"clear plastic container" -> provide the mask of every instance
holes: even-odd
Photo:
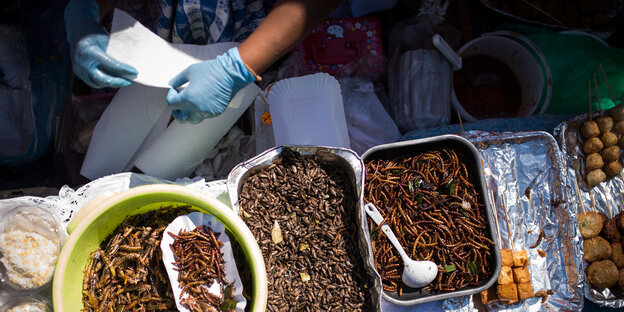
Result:
[[[50,300],[44,297],[37,295],[25,295],[15,297],[9,300],[4,304],[0,306],[0,312],[52,312],[51,304]]]
[[[39,291],[48,287],[51,283],[57,259],[65,236],[57,217],[47,209],[33,205],[20,206],[6,212],[0,217],[0,281],[3,287],[16,291]]]

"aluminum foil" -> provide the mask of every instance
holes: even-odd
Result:
[[[571,202],[570,209],[578,214],[584,211],[594,210],[605,213],[607,216],[611,217],[623,210],[624,200],[622,192],[624,189],[624,176],[621,172],[620,175],[606,181],[595,187],[590,190],[582,174],[582,159],[580,146],[581,142],[581,138],[578,134],[582,123],[587,120],[587,114],[583,114],[562,123],[555,128],[555,135],[565,157],[568,182],[571,187]],[[584,289],[585,297],[594,302],[602,306],[614,308],[620,308],[624,307],[624,298],[617,298],[608,288],[601,291],[592,287],[586,282]],[[587,264],[583,261],[584,266]]]
[[[582,253],[582,241],[576,221],[576,210],[572,208],[574,204],[566,178],[566,170],[564,158],[554,138],[546,132],[527,132],[507,133],[467,132],[466,137],[478,148],[484,163],[485,176],[491,202],[497,217],[501,248],[512,248],[516,250],[526,249],[529,259],[529,267],[533,292],[552,289],[554,293],[543,304],[540,297],[526,299],[512,305],[492,304],[485,307],[476,298],[451,300],[446,300],[443,304],[443,309],[451,311],[472,311],[483,308],[496,311],[551,311],[558,310],[579,311],[583,308],[584,267]],[[546,235],[535,248],[531,248],[538,240],[541,229]],[[540,256],[537,250],[543,250],[545,257]]]
[[[334,163],[342,168],[350,176],[351,182],[356,188],[355,193],[358,197],[358,202],[356,206],[359,210],[356,219],[360,226],[358,229],[358,245],[365,260],[365,269],[368,275],[372,277],[372,287],[369,288],[373,305],[377,311],[381,311],[381,295],[382,289],[381,282],[381,278],[374,268],[374,262],[372,249],[367,242],[370,241],[370,234],[366,217],[366,213],[361,204],[363,200],[364,165],[358,154],[349,149],[317,146],[279,146],[268,150],[247,161],[241,163],[234,167],[228,176],[227,181],[227,187],[232,207],[237,214],[239,213],[239,206],[238,195],[241,190],[244,183],[250,175],[260,170],[269,166],[280,154],[284,148],[289,148],[303,155],[316,155],[322,160]]]

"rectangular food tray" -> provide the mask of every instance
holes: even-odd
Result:
[[[362,205],[364,176],[364,166],[362,160],[354,151],[344,148],[316,146],[289,146],[283,145],[272,148],[234,167],[229,174],[227,180],[227,187],[232,207],[237,214],[240,214],[240,209],[238,197],[245,183],[251,175],[271,165],[280,155],[285,148],[290,149],[303,155],[315,155],[322,160],[336,165],[342,169],[349,177],[352,186],[355,188],[354,193],[357,198],[356,206],[359,211],[357,212],[356,219],[359,224],[358,228],[358,246],[361,252],[365,270],[370,277],[372,286],[368,288],[371,296],[371,302],[375,311],[381,311],[381,278],[374,269],[372,250],[370,246],[367,242],[370,242],[368,225],[365,212]]]
[[[364,163],[373,159],[392,159],[399,156],[413,156],[425,152],[443,148],[452,149],[463,154],[467,170],[474,175],[475,188],[481,196],[481,200],[484,205],[488,223],[489,238],[494,242],[492,254],[494,258],[494,270],[488,279],[483,282],[480,286],[464,288],[460,290],[446,292],[428,293],[422,293],[418,291],[404,292],[400,296],[395,292],[382,291],[382,295],[388,301],[398,305],[409,306],[461,296],[465,296],[479,293],[487,289],[496,282],[501,268],[501,261],[498,242],[496,235],[495,220],[493,215],[485,181],[481,158],[479,152],[467,139],[454,135],[442,135],[440,136],[381,145],[370,148],[361,156]]]

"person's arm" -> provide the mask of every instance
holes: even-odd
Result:
[[[266,69],[274,62],[291,49],[301,40],[306,36],[341,3],[341,0],[279,0],[256,30],[245,40],[238,47],[241,59],[258,75]]]
[[[264,20],[245,41],[215,59],[193,64],[179,74],[170,81],[171,88],[167,96],[167,100],[175,118],[181,122],[199,123],[204,119],[216,116],[224,112],[234,95],[242,88],[258,79],[258,75],[289,50],[302,39],[339,4],[340,0],[280,0],[274,7]],[[188,81],[188,86],[181,91],[177,90]]]

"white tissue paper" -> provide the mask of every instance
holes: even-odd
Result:
[[[173,264],[175,261],[170,245],[173,243],[174,239],[169,233],[179,234],[180,230],[191,231],[201,225],[208,226],[215,234],[219,233],[218,240],[224,244],[221,247],[222,258],[224,262],[224,267],[225,279],[233,285],[233,299],[238,302],[234,311],[243,312],[246,305],[246,298],[242,295],[243,287],[235,262],[229,237],[225,232],[225,226],[212,215],[198,212],[194,212],[187,215],[183,215],[176,218],[165,230],[161,241],[162,259],[168,275],[178,310],[182,312],[186,312],[190,310],[180,303],[181,288],[178,281],[178,272]],[[221,296],[221,285],[215,281],[209,289],[210,293]]]
[[[130,87],[120,88],[110,104],[100,118],[94,130],[80,173],[84,176],[92,180],[111,174],[126,171],[130,165],[130,161],[148,135],[156,125],[162,113],[169,112],[165,98],[168,90],[163,88],[155,88],[133,83]],[[168,120],[164,120],[165,127]]]
[[[123,11],[115,9],[107,53],[116,59],[135,67],[139,74],[131,86],[121,88],[97,124],[81,169],[81,174],[92,180],[108,175],[130,170],[136,166],[146,174],[165,179],[172,179],[189,176],[199,164],[248,107],[260,90],[255,84],[251,84],[238,92],[224,113],[195,125],[179,123],[175,121],[168,125],[171,113],[166,100],[166,95],[169,87],[168,83],[173,77],[192,64],[215,58],[238,44],[233,42],[204,45],[174,44],[166,42]]]

